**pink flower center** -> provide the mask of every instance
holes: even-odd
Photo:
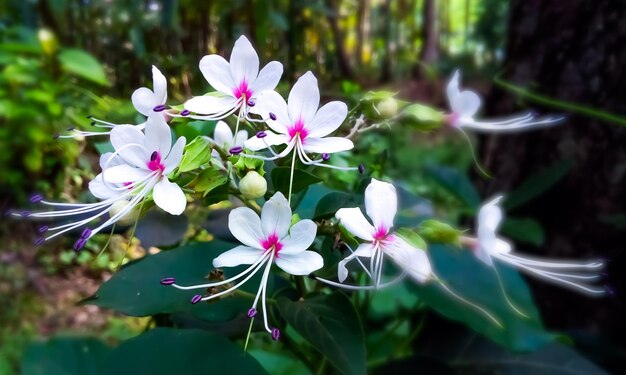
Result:
[[[159,152],[158,151],[154,151],[151,156],[150,161],[147,162],[147,166],[151,171],[155,171],[160,170],[162,173],[165,169],[165,165],[161,162],[161,156]]]
[[[304,121],[303,123],[302,119],[298,119],[292,126],[293,127],[288,127],[288,133],[291,138],[292,139],[299,135],[301,141],[304,141],[308,134],[307,130],[305,128]]]
[[[250,89],[246,80],[244,78],[240,83],[233,91],[233,95],[238,99],[244,96],[246,100],[252,97],[253,93]]]
[[[261,246],[267,251],[271,250],[273,248],[275,252],[275,255],[278,255],[278,253],[283,247],[283,246],[279,241],[278,237],[275,232],[271,234],[265,239],[261,240]]]
[[[454,112],[453,112],[448,115],[445,115],[444,118],[444,122],[446,125],[454,127],[457,123],[459,119],[460,115],[458,113]]]
[[[382,226],[377,229],[373,236],[375,241],[381,241],[385,239],[387,237],[388,229],[383,226]]]
[[[133,183],[131,182],[123,182],[123,186],[127,187],[128,190],[132,190],[132,187]]]

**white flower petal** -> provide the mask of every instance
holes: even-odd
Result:
[[[143,115],[148,116],[155,111],[152,110],[156,106],[160,104],[158,99],[152,90],[146,87],[142,87],[135,90],[131,96],[131,100],[136,110]]]
[[[167,81],[164,75],[160,71],[159,69],[152,65],[153,85],[153,89],[155,97],[158,101],[157,105],[160,104],[165,104],[167,100]]]
[[[432,275],[432,267],[428,256],[424,250],[412,246],[398,236],[394,236],[393,239],[390,239],[391,244],[384,244],[382,248],[386,255],[389,255],[395,263],[405,271],[415,280],[419,283],[424,283],[429,280]]]
[[[463,90],[457,97],[455,101],[451,103],[452,108],[454,112],[459,114],[463,118],[470,118],[474,116],[478,111],[481,104],[481,100],[477,93],[469,90]]]
[[[311,122],[305,123],[305,127],[310,137],[324,137],[337,130],[346,118],[347,117],[348,109],[345,103],[338,101],[334,101],[326,104],[319,109]]]
[[[108,167],[111,167],[122,164],[123,162],[119,156],[111,152],[106,152],[108,153],[105,153],[100,156],[99,165],[101,169],[104,169]]]
[[[367,241],[373,241],[373,235],[375,231],[374,227],[369,223],[362,213],[360,209],[355,207],[356,208],[343,208],[338,210],[335,216],[348,231],[355,236]]]
[[[253,264],[263,255],[263,251],[257,248],[256,248],[241,245],[236,247],[221,254],[213,260],[213,265],[215,268],[230,267],[235,267],[241,265]]]
[[[309,248],[315,239],[317,231],[317,226],[312,220],[306,219],[298,222],[289,229],[289,234],[280,240],[280,242],[283,246],[280,252],[281,256],[284,254],[294,254],[299,253]]]
[[[223,121],[218,121],[215,128],[214,133],[214,140],[217,145],[226,149],[230,148],[233,136],[233,133],[229,126]]]
[[[170,128],[165,121],[165,119],[159,113],[149,116],[145,129],[145,146],[147,151],[151,153],[155,151],[159,153],[162,160],[166,158],[170,152],[172,141],[172,137]]]
[[[173,215],[179,215],[183,213],[187,203],[185,195],[181,188],[176,184],[169,181],[166,177],[162,177],[161,181],[156,184],[153,189],[153,199],[156,205],[165,211]]]
[[[92,195],[99,199],[104,200],[112,198],[120,195],[123,191],[116,191],[111,189],[106,185],[104,183],[102,178],[102,174],[98,174],[91,182],[90,180],[88,187]]]
[[[192,112],[203,115],[219,114],[224,113],[238,106],[236,97],[226,96],[204,95],[205,96],[195,96],[184,103],[183,107]]]
[[[288,99],[288,107],[289,115],[292,121],[295,122],[301,119],[305,125],[313,120],[319,106],[320,96],[317,80],[312,72],[308,71],[301,77],[298,80],[291,89]]]
[[[242,34],[235,43],[230,58],[230,66],[231,76],[237,88],[243,81],[247,82],[249,88],[253,84],[256,79],[259,72],[259,59],[256,52],[247,38]]]
[[[142,131],[131,125],[118,125],[111,130],[110,139],[112,145],[118,153],[119,156],[126,162],[141,168],[147,168],[146,164],[150,157],[145,148],[145,136]]]
[[[497,232],[499,226],[503,218],[503,212],[500,206],[499,207],[499,203],[504,197],[500,195],[495,197],[491,200],[481,206],[479,210],[478,217],[478,232]]]
[[[345,138],[339,137],[330,137],[320,138],[306,137],[303,143],[303,149],[308,153],[333,153],[350,150],[354,147],[354,145],[351,140]]]
[[[275,260],[276,265],[284,271],[292,275],[307,275],[323,267],[323,259],[321,255],[313,251],[307,251],[309,250],[295,254],[280,254]]]
[[[235,238],[236,238],[242,243],[248,246],[261,249],[261,245],[260,241],[265,238],[261,226],[261,221],[258,215],[252,210],[246,207],[240,207],[232,210],[229,215],[228,224],[229,229]]]
[[[201,72],[210,85],[216,90],[227,95],[233,96],[233,91],[235,87],[235,84],[231,76],[229,63],[221,56],[213,54],[205,56],[199,61],[199,68]]]
[[[165,166],[164,175],[168,175],[170,173],[176,168],[178,167],[182,159],[184,148],[186,144],[186,138],[180,136],[172,148],[168,156],[163,162]]]
[[[244,144],[245,148],[255,151],[261,150],[271,146],[283,144],[287,144],[289,141],[289,137],[285,135],[281,134],[276,134],[269,131],[265,131],[266,135],[264,138],[259,138],[255,136],[245,141]]]
[[[288,106],[283,97],[275,91],[265,91],[259,95],[256,101],[256,105],[250,109],[250,112],[261,116],[269,127],[277,133],[288,134],[287,128],[293,123],[289,117]],[[272,120],[270,117],[270,112],[275,116],[276,120]]]
[[[364,243],[359,245],[357,249],[351,254],[338,263],[338,279],[341,283],[347,278],[348,272],[347,267],[346,269],[346,264],[352,260],[357,257],[373,257],[374,246],[370,243]]]
[[[146,169],[137,168],[126,164],[116,166],[108,168],[102,171],[103,178],[106,183],[113,184],[119,184],[139,181],[153,172]]]
[[[248,139],[248,132],[245,130],[242,130],[238,131],[235,137],[235,141],[233,146],[244,146],[244,142]]]
[[[371,219],[376,229],[378,230],[382,228],[387,231],[393,226],[393,222],[397,211],[397,195],[395,187],[392,184],[374,179],[373,178],[365,191],[365,206],[367,214]]]
[[[278,192],[263,205],[261,216],[261,223],[264,235],[267,237],[274,234],[280,239],[286,235],[290,227],[292,212],[288,202],[282,193]]]
[[[460,72],[457,68],[453,74],[448,83],[446,89],[447,99],[449,104],[452,110],[452,105],[456,100],[456,99],[460,93],[459,86]]]
[[[274,90],[279,82],[281,77],[283,73],[283,67],[282,63],[275,61],[270,61],[258,74],[258,76],[254,82],[251,87],[252,93],[253,91],[253,96],[266,90]]]

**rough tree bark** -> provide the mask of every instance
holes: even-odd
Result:
[[[572,160],[574,166],[563,179],[543,195],[512,213],[534,218],[544,226],[547,242],[539,249],[525,248],[521,250],[541,255],[563,258],[605,257],[609,259],[609,283],[613,285],[618,297],[626,292],[620,288],[625,278],[622,268],[625,264],[625,231],[606,223],[603,219],[626,213],[626,127],[568,114],[567,122],[557,127],[509,136],[491,136],[485,139],[482,151],[486,158],[485,164],[496,178],[483,184],[483,195],[487,197],[497,192],[510,191],[536,172],[561,160]],[[512,0],[505,65],[505,79],[530,90],[564,101],[582,104],[626,116],[626,92],[622,84],[626,81],[626,27],[623,21],[626,17],[626,3],[608,0],[576,0],[566,1],[538,0]],[[536,297],[548,326],[553,329],[584,328],[617,339],[626,332],[623,316],[626,310],[620,297],[593,299],[536,283]],[[494,89],[489,96],[487,111],[493,114],[506,114],[515,111],[516,96]],[[535,108],[539,105],[526,103]]]

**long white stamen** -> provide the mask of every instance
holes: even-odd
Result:
[[[241,105],[240,101],[238,101],[233,108],[230,108],[223,111],[208,115],[189,115],[183,116],[178,113],[172,113],[166,111],[167,115],[171,117],[175,117],[188,118],[200,120],[218,120],[223,119],[229,116],[239,109]]]
[[[172,284],[172,286],[178,289],[183,290],[203,289],[220,286],[226,284],[230,283],[241,278],[250,272],[256,267],[264,261],[269,255],[269,253],[264,253],[261,257],[245,270],[238,274],[228,279],[218,282],[188,286],[184,286],[176,284]],[[255,270],[253,273],[257,272]]]
[[[350,259],[355,259],[361,266],[363,270],[369,277],[373,282],[374,280],[374,279],[371,273],[359,258],[357,255]],[[354,254],[354,250],[346,243],[344,241],[345,246],[349,249],[352,254]]]
[[[396,284],[401,281],[406,277],[407,273],[403,271],[399,276],[392,280],[388,282],[377,285],[361,286],[357,286],[344,284],[332,281],[319,277],[314,278],[319,281],[332,286],[341,288],[349,290],[376,290],[385,288]]]
[[[306,153],[301,147],[296,147],[300,159],[303,163],[304,164],[333,169],[345,171],[351,171],[358,170],[358,167],[342,167],[329,164],[324,164],[324,163],[311,160],[306,154]]]
[[[268,161],[276,160],[285,156],[294,148],[295,143],[296,142],[292,141],[288,144],[287,148],[277,155],[272,157],[265,157],[258,155],[244,154],[246,153],[240,155],[243,157]]]
[[[525,318],[529,318],[530,317],[519,308],[513,302],[509,297],[509,296],[504,286],[503,281],[497,268],[497,265],[494,264],[493,267],[499,287],[503,296],[504,297],[506,302],[509,306],[515,312],[519,315]]]
[[[498,257],[503,257],[510,258],[515,261],[529,265],[533,265],[545,268],[576,268],[597,269],[602,267],[605,265],[603,263],[598,261],[585,263],[571,262],[542,261],[528,257],[523,257],[518,255],[514,255],[509,253],[505,253],[503,254],[499,254]]]
[[[269,276],[269,272],[273,263],[274,251],[271,251],[271,255],[265,270],[261,283],[262,295],[261,299],[264,324],[265,328],[268,333],[272,333],[272,332],[268,324],[268,317],[266,305],[266,294],[267,284]]]
[[[498,132],[506,132],[513,131],[529,127],[535,127],[555,125],[564,119],[564,117],[550,118],[545,118],[547,119],[533,121],[533,117],[525,116],[508,120],[489,122],[485,121],[465,120],[459,126],[470,128],[477,131]]]

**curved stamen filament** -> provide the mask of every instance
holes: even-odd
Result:
[[[515,261],[523,264],[532,265],[544,268],[570,268],[595,269],[603,267],[605,265],[601,262],[580,263],[576,262],[554,262],[542,261],[535,259],[527,257],[523,257],[518,255],[514,255],[509,253],[499,254],[498,257],[500,258],[505,257]]]
[[[332,286],[341,288],[349,290],[377,290],[389,287],[396,284],[401,281],[405,278],[407,274],[406,272],[402,272],[401,274],[394,279],[388,282],[376,285],[359,286],[351,285],[344,284],[332,281],[319,277],[314,278],[319,281]]]

